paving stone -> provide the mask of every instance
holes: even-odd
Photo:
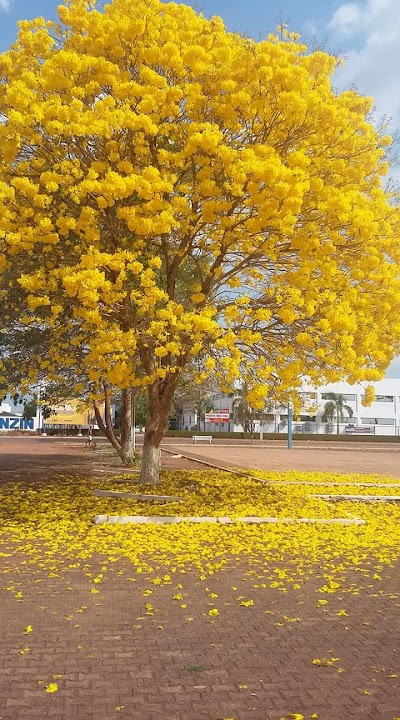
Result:
[[[318,563],[296,588],[283,593],[271,586],[264,558],[236,561],[228,568],[200,582],[198,571],[175,572],[171,586],[155,586],[149,600],[159,612],[138,622],[146,600],[140,592],[150,586],[151,578],[138,574],[135,583],[127,581],[134,570],[128,562],[119,559],[108,571],[97,595],[90,595],[90,581],[81,570],[68,569],[57,578],[49,578],[46,568],[33,574],[30,566],[15,568],[11,557],[0,557],[0,626],[0,720],[32,720],[50,718],[61,720],[156,720],[276,720],[300,712],[306,719],[316,712],[319,720],[392,720],[400,715],[400,638],[399,591],[400,563],[379,569],[380,580],[373,578],[375,560],[366,558],[361,566],[347,572],[343,590],[328,596],[328,606],[315,608],[323,580]],[[36,460],[51,472],[58,452],[66,468],[72,457],[57,440],[47,446],[55,450],[46,454],[38,439]],[[19,602],[3,588],[10,583],[24,582],[24,602]],[[221,615],[213,621],[207,614],[211,606],[206,586],[219,596],[214,603]],[[186,610],[172,600],[177,582],[183,582]],[[57,694],[45,694],[45,687],[55,673],[60,675]],[[339,661],[328,667],[313,666],[312,658],[339,657]],[[84,604],[89,608],[77,617],[78,628],[65,618]],[[255,605],[247,608],[239,606],[238,596],[252,597]],[[35,630],[26,638],[21,630],[30,623]],[[395,465],[392,457],[392,472],[399,476],[398,450]],[[104,562],[103,557],[91,560],[94,570]],[[27,656],[18,655],[22,646],[32,647]],[[261,588],[257,574],[264,575],[266,587]],[[254,450],[248,446],[241,453],[254,456]],[[300,617],[300,622],[288,623],[284,618]],[[271,457],[282,462],[282,449]],[[344,591],[361,587],[358,596]],[[348,617],[336,616],[345,607]],[[188,667],[204,668],[189,673]],[[362,448],[362,455],[375,456]],[[393,456],[390,452],[384,454],[387,461]],[[16,461],[10,452],[9,463]],[[309,450],[301,450],[305,459]],[[345,458],[352,462],[351,452]]]

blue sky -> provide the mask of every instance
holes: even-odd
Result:
[[[339,3],[335,0],[249,0],[245,3],[241,0],[205,0],[197,2],[186,2],[207,15],[220,15],[230,29],[250,34],[256,37],[274,30],[281,16],[296,30],[305,30],[309,35],[310,23],[323,27],[327,22]],[[16,24],[19,19],[41,16],[48,18],[56,18],[56,9],[62,0],[4,0],[0,0],[1,26],[0,51],[6,49],[15,38],[16,32]]]
[[[340,89],[353,86],[362,94],[373,96],[375,103],[375,118],[377,122],[383,117],[389,121],[389,129],[394,131],[400,127],[400,86],[398,75],[400,64],[400,0],[246,0],[184,0],[206,15],[220,15],[229,29],[251,35],[257,39],[273,31],[281,18],[288,23],[290,28],[301,33],[306,42],[315,37],[318,43],[322,43],[326,50],[343,56],[346,62],[335,78],[335,85]],[[18,20],[40,16],[52,19],[57,17],[57,6],[62,0],[0,0],[0,52],[6,50],[16,37]],[[400,377],[400,358],[389,369],[388,375]],[[394,177],[400,180],[400,169],[394,171]]]

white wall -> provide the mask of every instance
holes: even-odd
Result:
[[[15,403],[12,397],[8,393],[4,400],[0,404],[0,413],[8,412],[14,415],[14,414],[18,415],[22,415],[24,410],[24,401]],[[24,398],[25,401],[30,398]]]
[[[373,428],[376,435],[400,435],[400,379],[386,379],[371,383],[351,385],[345,381],[333,383],[315,388],[305,383],[301,392],[316,394],[315,401],[310,398],[309,403],[305,402],[302,413],[303,421],[293,421],[293,429],[302,432],[325,433],[327,424],[322,422],[322,416],[327,399],[323,399],[322,395],[331,392],[355,396],[355,398],[346,400],[346,404],[354,411],[352,418],[345,416],[339,427],[340,433],[344,433],[346,425],[353,425]],[[265,432],[276,432],[287,433],[287,408],[283,406],[277,406],[274,412],[275,418],[273,422],[266,424],[261,428]],[[361,402],[367,385],[373,385],[377,396],[393,397],[391,401],[378,400],[369,407],[364,407]],[[194,427],[197,421],[196,412],[192,409],[184,409],[181,421],[181,429]],[[232,407],[234,398],[219,393],[214,400],[214,408]],[[207,424],[205,430],[217,432],[223,430],[228,430],[228,424],[221,425]],[[315,423],[307,413],[307,407],[312,404],[318,406]],[[230,422],[229,429],[240,432],[244,429]],[[336,433],[336,422],[334,422],[333,433]],[[260,428],[257,422],[255,430],[259,432]]]
[[[16,403],[10,395],[7,395],[5,399],[0,405],[0,433],[15,430],[24,430],[37,431],[38,425],[36,416],[31,422],[27,423],[22,417],[24,409],[24,403],[23,401]],[[22,398],[26,400],[30,398]]]
[[[322,398],[323,394],[331,392],[346,395],[355,395],[355,399],[346,399],[346,403],[354,412],[351,418],[344,417],[344,421],[340,423],[340,432],[344,432],[345,425],[352,424],[356,426],[373,427],[376,435],[398,435],[400,428],[400,379],[385,379],[371,383],[351,385],[344,381],[316,388],[317,398],[316,402],[319,408],[317,419],[318,426],[322,424],[321,417],[327,400]],[[365,392],[365,387],[369,384],[374,387],[377,400],[368,407],[362,406],[362,399]],[[313,390],[310,386],[304,385],[304,392]],[[383,396],[380,401],[379,396]],[[385,402],[383,397],[387,398]],[[392,400],[388,401],[391,396]]]

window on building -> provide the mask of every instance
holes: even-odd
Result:
[[[353,403],[356,399],[356,394],[350,394],[340,393],[336,393],[342,395],[345,400],[348,401],[353,401]],[[324,400],[330,400],[329,393],[322,393],[320,397]]]
[[[347,416],[340,417],[339,420],[339,424],[343,424],[346,425],[350,424],[354,424],[356,423],[356,419],[354,416],[350,416],[346,415]],[[333,418],[329,418],[329,423],[337,423],[337,418],[335,415]]]
[[[374,402],[389,403],[393,403],[394,401],[394,396],[382,395],[376,395],[374,401]],[[365,398],[365,395],[361,395],[362,400],[366,399]]]
[[[395,422],[394,418],[361,418],[361,424],[364,425],[393,425],[396,423]]]

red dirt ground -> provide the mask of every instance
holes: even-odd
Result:
[[[177,452],[181,452],[193,458],[202,459],[219,464],[224,467],[256,468],[260,470],[290,470],[336,472],[375,473],[389,475],[396,477],[400,477],[400,445],[383,444],[366,445],[346,443],[338,447],[334,444],[321,447],[321,443],[296,445],[290,450],[286,447],[278,446],[273,441],[260,445],[237,444],[233,445],[224,444],[202,445],[191,445],[177,442],[172,445]],[[171,448],[172,444],[168,443],[165,447]]]

